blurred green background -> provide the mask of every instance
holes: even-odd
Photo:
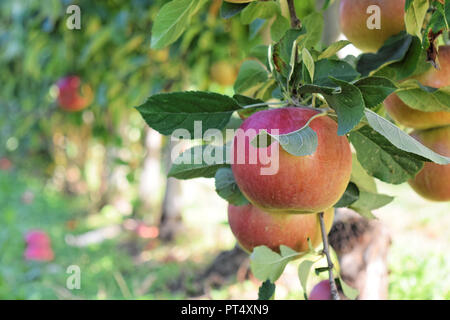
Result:
[[[72,1],[5,0],[0,3],[0,299],[180,299],[193,297],[208,299],[256,299],[259,282],[240,273],[221,285],[209,285],[198,280],[198,274],[205,270],[220,252],[234,247],[235,242],[226,222],[226,203],[215,194],[213,181],[202,179],[182,182],[164,178],[169,166],[171,142],[146,126],[134,108],[153,93],[180,90],[208,90],[233,95],[233,89],[213,74],[213,66],[222,61],[235,71],[244,59],[256,54],[252,49],[266,40],[235,19],[225,20],[218,17],[221,1],[211,1],[197,15],[185,35],[169,48],[156,51],[150,49],[151,23],[165,1],[139,0]],[[427,202],[414,194],[407,185],[393,186],[379,183],[380,192],[396,196],[395,201],[375,213],[388,226],[393,238],[389,259],[389,298],[394,299],[450,299],[450,205]],[[76,113],[68,113],[58,108],[54,83],[66,75],[77,75],[94,90],[94,100],[87,109]],[[24,260],[25,234],[31,229],[43,229],[50,236],[55,259],[49,263]],[[278,282],[276,299],[302,299],[303,295],[293,262]],[[81,30],[68,30],[66,9],[72,3],[81,7]],[[69,290],[66,285],[70,265],[79,265],[81,272],[81,289]],[[305,1],[301,13],[306,14],[315,1]],[[319,279],[312,277],[311,286]]]

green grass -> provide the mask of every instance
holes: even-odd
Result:
[[[167,284],[179,274],[181,267],[177,262],[163,263],[155,261],[136,265],[128,252],[123,246],[128,237],[124,235],[92,245],[80,248],[67,245],[65,236],[73,231],[66,229],[66,222],[84,216],[82,200],[62,196],[47,188],[42,188],[41,183],[30,178],[25,178],[14,172],[8,173],[0,172],[0,299],[46,299],[71,298],[94,299],[155,298],[174,298],[166,288]],[[56,259],[50,263],[44,263],[25,261],[23,255],[25,248],[24,235],[28,229],[42,229],[49,233]],[[70,265],[78,265],[81,270],[81,290],[66,289],[67,269]],[[144,279],[152,274],[154,279],[146,292],[136,294]],[[23,193],[28,190],[33,192],[35,197],[31,204],[24,204],[21,199]],[[84,232],[83,228],[72,233]],[[122,278],[124,283],[119,284]]]
[[[88,216],[86,210],[88,203],[86,198],[64,196],[39,179],[31,177],[19,171],[5,172],[0,171],[0,299],[184,299],[189,297],[194,275],[208,264],[218,252],[233,245],[233,239],[227,225],[222,223],[226,217],[224,204],[214,197],[214,193],[206,181],[192,182],[184,187],[195,194],[184,193],[185,208],[183,215],[185,229],[174,245],[161,245],[157,243],[152,249],[143,250],[149,241],[135,237],[129,232],[123,232],[116,237],[95,244],[79,247],[67,245],[66,235],[80,235],[100,227],[123,221],[126,217],[118,219],[105,210]],[[397,194],[396,201],[378,213],[381,220],[389,223],[394,235],[389,257],[390,276],[389,299],[450,299],[450,257],[445,250],[448,246],[445,207],[435,207],[433,215],[411,201],[408,189],[402,187],[384,191]],[[24,234],[35,227],[49,232],[56,259],[49,263],[28,262],[22,257],[25,249]],[[201,298],[208,299],[257,299],[258,281],[247,280],[211,290]],[[302,299],[302,294],[295,265],[290,265],[278,283],[276,299]],[[70,290],[65,287],[69,275],[65,272],[70,265],[78,265],[81,270],[81,290]],[[186,291],[171,289],[173,281],[182,275]],[[25,192],[35,194],[32,203],[28,204],[21,200]],[[79,222],[75,230],[68,229],[67,222],[74,220]],[[311,287],[320,280],[313,275],[310,280]],[[207,199],[201,203],[196,197],[196,192]],[[130,253],[130,246],[137,248],[137,256]]]

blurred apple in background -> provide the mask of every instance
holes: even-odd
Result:
[[[341,0],[340,5],[340,24],[343,34],[352,42],[354,46],[365,52],[375,52],[380,49],[388,38],[399,33],[405,29],[404,16],[405,0]],[[380,16],[380,26],[370,25],[376,21],[371,17],[375,18],[378,13]]]
[[[57,82],[58,92],[57,100],[59,105],[63,110],[73,112],[79,111],[84,109],[89,106],[93,99],[93,92],[91,87],[87,84],[82,84],[80,78],[77,76],[69,76],[62,78]]]
[[[6,157],[2,157],[1,159],[0,157],[0,170],[6,171],[10,170],[12,166],[12,162],[7,158]]]
[[[220,61],[215,63],[211,66],[210,73],[212,80],[223,86],[229,86],[233,85],[237,78],[238,74],[238,67],[234,66],[229,62],[225,61]]]
[[[32,230],[26,233],[25,240],[27,245],[24,256],[26,260],[45,261],[49,261],[53,260],[54,256],[53,251],[51,247],[51,242],[49,237],[45,231],[39,230]]]

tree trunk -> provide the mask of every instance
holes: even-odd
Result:
[[[340,34],[340,27],[338,19],[339,15],[339,2],[335,0],[328,8],[324,13],[325,24],[323,33],[322,38],[323,43],[327,46],[336,41],[336,40]],[[323,6],[324,0],[320,0],[318,4],[320,8]]]
[[[142,172],[140,178],[139,193],[139,197],[141,204],[141,208],[146,212],[153,212],[158,210],[161,203],[160,196],[160,189],[163,184],[163,181],[161,169],[161,158],[162,136],[154,130],[146,126],[146,131],[145,146],[147,151],[144,159]]]
[[[391,237],[385,226],[377,220],[368,220],[360,216],[352,210],[346,209],[338,209],[336,212],[336,220],[329,234],[329,238],[330,244],[337,253],[340,265],[341,275],[344,281],[352,287],[358,289],[359,293],[358,300],[384,300],[388,298],[388,269],[387,258],[389,247],[391,243]]]
[[[180,197],[181,188],[180,181],[174,178],[168,178],[167,180],[164,198],[162,205],[161,212],[160,222],[159,226],[160,230],[160,239],[167,242],[171,241],[175,238],[176,234],[182,227],[181,206],[181,195]],[[169,170],[171,165],[171,152],[175,142],[167,141],[166,146],[164,149],[164,161],[166,174]]]

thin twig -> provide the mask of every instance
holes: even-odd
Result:
[[[331,291],[331,296],[333,300],[340,300],[336,284],[334,279],[333,272],[334,265],[333,264],[330,257],[329,250],[328,239],[326,229],[324,222],[324,213],[320,211],[319,216],[320,224],[322,236],[323,244],[323,253],[325,253],[327,261],[329,273],[329,279]]]
[[[300,20],[297,16],[294,3],[294,0],[287,0],[290,15],[291,23],[291,27],[294,29],[300,29],[302,26],[302,24]]]

